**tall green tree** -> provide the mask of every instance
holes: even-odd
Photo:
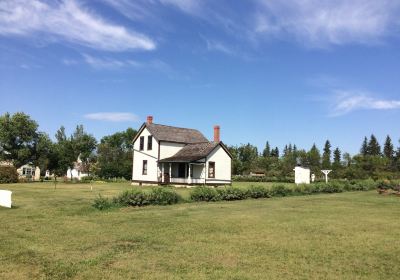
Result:
[[[338,147],[334,150],[333,155],[333,164],[332,166],[334,170],[336,170],[340,168],[341,166],[341,152],[339,148]]]
[[[387,135],[384,145],[384,156],[391,161],[394,159],[395,152],[394,149],[394,144],[393,146],[392,141],[389,135]]]
[[[368,147],[368,138],[366,137],[365,136],[360,150],[360,154],[364,156],[367,156],[369,154]]]
[[[274,147],[276,148],[272,149],[271,153],[271,157],[279,158],[280,154],[279,152],[279,148],[278,147]]]
[[[307,155],[308,156],[308,160],[311,171],[316,174],[319,174],[321,167],[321,157],[319,149],[317,148],[315,144],[314,143],[312,147],[310,150]]]
[[[270,157],[271,153],[271,150],[269,142],[267,140],[265,147],[263,151],[263,157],[267,158]]]
[[[380,156],[381,154],[381,146],[380,146],[378,141],[376,137],[372,134],[368,143],[368,150],[367,148],[368,153],[366,154],[373,156]]]
[[[331,167],[331,145],[329,141],[330,140],[326,140],[323,151],[322,162],[322,168],[325,169],[330,169]]]
[[[37,122],[33,120],[29,116],[21,112],[19,112],[12,115],[6,113],[0,117],[0,159],[13,161],[16,167],[18,167],[34,160],[35,156],[35,143],[37,143],[39,135],[37,130],[38,126]]]
[[[132,129],[133,128],[129,128],[125,131],[115,133],[109,136],[106,136],[101,139],[97,151],[97,169],[98,167],[97,175],[104,178],[122,177],[128,180],[131,179],[132,173],[132,160],[133,145],[132,141],[136,135],[137,131]]]

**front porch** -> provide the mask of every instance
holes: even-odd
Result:
[[[203,162],[161,162],[158,167],[159,173],[158,180],[160,184],[167,184],[190,185],[197,185],[206,184],[206,180],[205,163]]]

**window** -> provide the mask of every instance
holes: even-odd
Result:
[[[208,177],[211,178],[215,178],[215,162],[209,162],[208,171]]]
[[[147,175],[147,160],[143,160],[143,164],[142,175]]]
[[[139,149],[140,151],[144,150],[144,136],[141,136],[140,139],[140,145]]]
[[[152,136],[148,136],[147,149],[148,150],[152,150]]]

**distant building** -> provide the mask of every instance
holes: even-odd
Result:
[[[32,163],[28,163],[18,168],[17,171],[19,178],[27,179],[37,181],[41,180],[40,179],[40,169],[38,166],[34,166]]]
[[[298,184],[310,184],[310,178],[311,172],[309,168],[301,167],[302,166],[297,166],[294,168],[295,174],[295,183]]]
[[[80,180],[84,177],[88,176],[88,173],[86,172],[84,164],[80,158],[80,156],[78,156],[78,158],[76,162],[74,164],[74,169],[68,168],[66,176],[69,179],[75,179]]]

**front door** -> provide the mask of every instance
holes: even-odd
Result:
[[[181,178],[185,178],[186,176],[185,177],[186,173],[185,175],[186,171],[186,167],[185,163],[179,163],[178,170],[178,177]]]

